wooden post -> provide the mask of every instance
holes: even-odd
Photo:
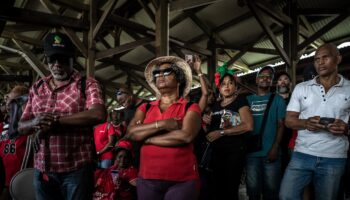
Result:
[[[97,0],[90,0],[90,12],[89,16],[90,22],[90,26],[88,38],[88,54],[86,71],[86,75],[89,77],[94,77],[94,73],[95,69],[94,70],[95,60],[95,54],[96,56],[95,47],[95,41],[93,35],[94,30],[96,23]]]
[[[166,0],[160,0],[158,8],[156,14],[156,40],[155,44],[156,48],[156,56],[165,56],[169,55],[169,2]]]

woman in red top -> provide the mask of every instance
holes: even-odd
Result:
[[[131,121],[127,133],[127,137],[136,141],[144,141],[143,145],[141,149],[140,170],[137,182],[137,192],[139,200],[164,200],[175,199],[192,200],[197,198],[198,171],[192,143],[200,128],[201,122],[201,112],[198,104],[188,104],[184,98],[188,95],[191,87],[192,75],[189,65],[181,58],[170,56],[155,58],[146,67],[145,72],[145,76],[148,83],[156,93],[158,100],[152,102],[148,104],[142,104],[137,110],[134,117]]]

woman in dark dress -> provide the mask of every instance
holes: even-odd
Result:
[[[246,98],[237,94],[237,83],[232,71],[223,66],[219,68],[219,73],[216,74],[216,84],[220,92],[221,97],[221,101],[219,101],[212,107],[212,111],[209,132],[206,138],[212,143],[213,149],[212,161],[213,173],[213,179],[214,199],[238,199],[238,192],[242,173],[245,161],[245,153],[246,149],[245,144],[245,133],[253,129],[253,119]]]

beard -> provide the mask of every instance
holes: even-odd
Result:
[[[285,86],[277,86],[277,93],[281,94],[285,94],[289,93],[290,90],[289,87]]]

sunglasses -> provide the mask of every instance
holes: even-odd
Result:
[[[153,70],[153,71],[152,73],[154,78],[157,78],[161,76],[162,73],[164,75],[162,76],[167,76],[171,75],[174,71],[175,70],[171,67],[161,70],[159,69]]]
[[[125,94],[129,94],[127,92],[119,91],[117,91],[116,94],[118,96]]]
[[[70,62],[71,57],[63,55],[54,55],[52,56],[48,56],[47,58],[47,62],[51,64],[53,64],[57,62],[61,64],[66,64],[67,66]]]

